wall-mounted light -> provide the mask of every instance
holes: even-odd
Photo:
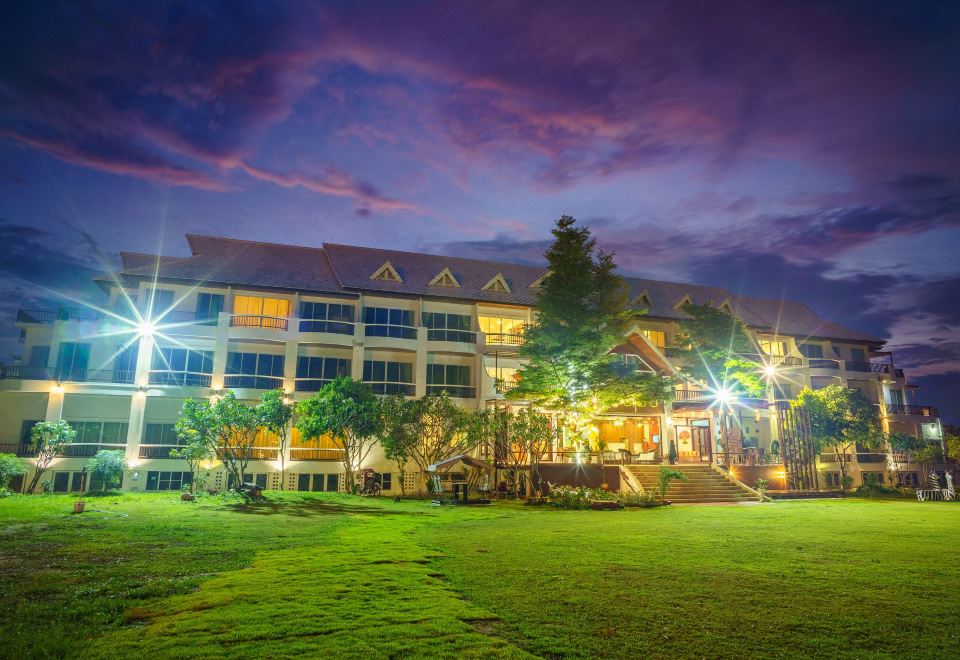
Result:
[[[58,382],[59,383],[57,383],[51,387],[51,393],[56,394],[63,394],[65,390],[63,386]]]

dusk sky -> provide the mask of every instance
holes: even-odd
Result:
[[[960,2],[621,2],[139,3],[5,2],[0,38],[0,363],[19,352],[13,320],[16,308],[43,306],[48,290],[90,293],[89,277],[118,263],[119,250],[187,254],[184,232],[309,245],[336,242],[540,264],[554,219],[568,213],[590,226],[627,274],[717,285],[745,294],[800,299],[831,320],[884,337],[919,390],[916,401],[939,406],[947,421],[957,421],[960,371]]]

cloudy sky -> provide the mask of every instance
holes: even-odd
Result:
[[[530,262],[539,262],[553,219],[568,213],[589,224],[628,274],[722,285],[739,293],[799,299],[838,322],[885,337],[919,386],[918,402],[939,405],[953,421],[960,412],[960,70],[960,3],[956,2],[684,2],[611,2],[145,3],[7,2],[0,30],[0,301],[0,360],[17,353],[12,317],[16,307],[40,304],[49,290],[83,293],[90,274],[114,264],[120,249],[185,254],[185,231],[313,245],[328,241]]]

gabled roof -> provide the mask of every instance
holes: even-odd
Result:
[[[192,283],[205,281],[234,286],[284,289],[309,293],[334,293],[385,292],[527,306],[536,305],[537,285],[548,272],[543,267],[326,243],[322,248],[286,245],[190,234],[186,237],[192,253],[189,257],[159,257],[159,268],[156,256],[133,252],[121,252],[122,269],[118,275],[134,279],[153,277],[156,270],[162,279],[181,280]],[[866,342],[881,344],[884,340],[839,325],[821,318],[803,303],[734,295],[722,288],[691,284],[627,277],[631,300],[651,318],[681,319],[687,316],[673,306],[687,297],[694,304],[729,304],[735,314],[750,327],[783,334]],[[388,264],[403,281],[371,280],[370,276]],[[432,284],[444,270],[454,275],[459,287]],[[501,279],[509,291],[497,291],[484,287]],[[644,293],[648,300],[637,300]]]
[[[402,283],[403,279],[393,266],[389,260],[386,260],[374,273],[370,275],[370,279],[380,281]]]
[[[482,288],[483,291],[492,291],[505,293],[509,293],[511,290],[510,286],[501,273],[497,273],[494,277],[489,280]]]

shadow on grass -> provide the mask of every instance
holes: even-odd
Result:
[[[258,515],[283,515],[297,517],[312,517],[329,515],[358,514],[393,516],[416,516],[424,514],[418,511],[400,511],[341,502],[305,499],[298,501],[273,501],[269,500],[245,503],[233,503],[226,506],[228,510],[239,513]]]

